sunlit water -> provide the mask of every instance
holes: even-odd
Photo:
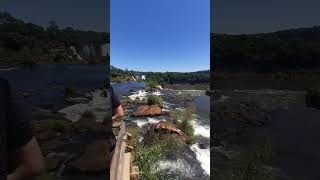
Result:
[[[210,113],[210,98],[205,95],[203,91],[186,90],[187,93],[195,97],[191,103],[195,105],[196,109],[196,113],[193,116],[192,124],[194,128],[194,134],[201,137],[201,143],[200,141],[190,146],[190,153],[178,155],[177,159],[173,160],[161,161],[157,169],[179,175],[174,178],[175,179],[194,178],[209,179],[210,171]],[[165,99],[164,104],[164,111],[170,111],[174,110],[183,111],[184,109],[183,103],[177,101],[169,98],[165,98],[165,96],[169,97],[182,92],[183,91],[163,90],[156,92],[148,93],[143,90],[144,84],[142,83],[135,83],[131,82],[129,83],[123,83],[113,84],[113,87],[118,96],[127,96],[133,100],[137,98],[142,99],[151,94],[161,96]],[[158,123],[159,121],[166,120],[165,117],[159,116],[161,117],[151,117],[141,118],[129,117],[128,121],[131,122],[136,123],[140,128],[149,123]],[[205,149],[199,148],[199,143],[206,144]],[[135,91],[131,91],[130,93],[130,89],[135,89]]]

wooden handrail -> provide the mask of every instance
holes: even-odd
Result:
[[[115,146],[114,152],[112,158],[110,170],[110,180],[120,180],[121,176],[122,175],[117,172],[121,171],[119,166],[121,165],[120,156],[122,155],[119,153],[124,152],[120,149],[122,149],[122,145],[123,139],[125,136],[125,123],[123,122],[120,126],[120,130],[117,137],[116,148]]]
[[[120,130],[118,134],[117,139],[116,146],[113,155],[111,163],[110,172],[110,180],[138,180],[139,176],[139,171],[138,167],[134,166],[132,166],[133,158],[134,160],[133,148],[132,146],[128,146],[128,143],[132,142],[131,134],[127,133],[125,130],[125,124],[123,121],[120,125]],[[126,152],[127,147],[130,152]]]

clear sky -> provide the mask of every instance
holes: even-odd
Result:
[[[111,0],[110,29],[111,48],[110,50],[111,64],[119,68],[128,68],[129,70],[148,71],[165,71],[186,72],[210,69],[210,0]]]
[[[0,0],[0,11],[5,11],[10,13],[14,16],[22,20],[46,27],[48,26],[48,22],[51,20],[55,20],[60,27],[67,27],[67,26],[82,30],[91,30],[96,31],[105,32],[109,30],[109,0]]]
[[[211,0],[211,32],[233,34],[252,33],[271,32],[285,29],[303,27],[310,27],[316,25],[320,25],[320,0]]]

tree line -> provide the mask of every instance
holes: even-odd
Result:
[[[66,47],[74,46],[76,48],[80,48],[84,45],[90,44],[99,46],[109,41],[109,34],[104,32],[84,31],[77,30],[70,27],[64,28],[60,28],[55,21],[48,21],[48,27],[44,27],[31,23],[27,23],[21,20],[14,18],[11,14],[4,12],[0,12],[0,57],[7,57],[14,56],[18,54],[22,54],[37,55],[47,54],[49,50],[53,46],[57,44],[61,44]]]
[[[269,72],[294,71],[318,71],[320,68],[320,26],[314,26],[316,27],[294,29],[279,31],[271,33],[255,34],[247,35],[249,34],[237,35],[217,34],[211,33],[211,60],[213,63],[213,69],[218,71],[233,72],[256,72],[260,73]]]
[[[111,77],[112,79],[119,78],[119,77],[123,79],[124,78],[130,76],[128,77],[139,75],[145,75],[147,79],[147,81],[153,81],[158,83],[159,84],[177,84],[182,83],[180,84],[187,83],[194,84],[205,83],[209,83],[209,81],[210,71],[208,70],[205,71],[189,72],[184,73],[180,72],[143,72],[128,70],[124,70],[111,66]]]

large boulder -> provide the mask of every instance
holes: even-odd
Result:
[[[71,161],[67,164],[67,168],[70,169],[81,172],[101,172],[105,171],[108,167],[107,159],[107,153],[109,148],[107,142],[106,144],[106,140],[98,140],[88,145],[87,146],[84,153],[78,158]]]
[[[160,115],[162,111],[160,107],[156,105],[141,105],[143,106],[139,106],[136,111],[131,115],[139,117],[142,116],[153,116]]]

